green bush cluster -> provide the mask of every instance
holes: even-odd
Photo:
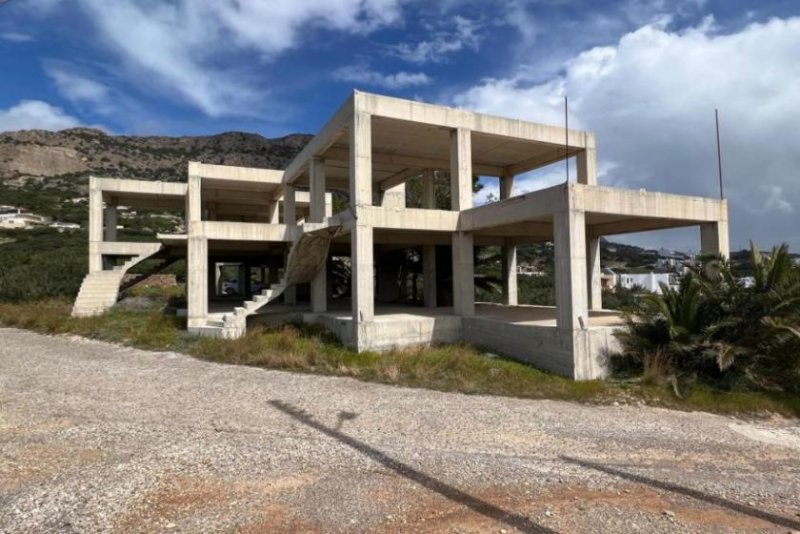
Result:
[[[788,391],[800,391],[800,266],[793,266],[787,245],[776,247],[768,254],[762,254],[751,244],[750,260],[751,276],[745,284],[724,258],[706,258],[701,268],[697,268],[684,275],[677,290],[662,285],[662,295],[644,295],[636,303],[628,319],[626,331],[621,335],[626,357],[650,378],[667,377],[678,383],[696,379],[727,387],[743,386]]]
[[[88,243],[86,231],[70,231],[62,232],[49,228],[0,231],[0,239],[5,241],[0,244],[0,301],[20,302],[53,297],[65,297],[72,298],[76,296],[88,267]]]

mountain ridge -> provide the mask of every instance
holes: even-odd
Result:
[[[186,181],[186,164],[190,161],[261,168],[283,169],[297,155],[313,136],[309,134],[295,133],[271,139],[254,133],[233,131],[201,136],[150,136],[112,135],[95,128],[79,127],[57,131],[39,130],[22,130],[0,133],[0,184],[20,187],[29,182],[49,181],[54,178],[79,178],[94,174],[114,177],[150,180]]]

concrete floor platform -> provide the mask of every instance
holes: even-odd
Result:
[[[577,331],[566,331],[556,328],[556,307],[524,305],[510,306],[477,302],[474,316],[466,317],[455,315],[451,307],[426,308],[397,305],[376,305],[373,321],[354,325],[349,300],[330,302],[328,312],[314,313],[307,304],[289,305],[271,303],[248,318],[248,326],[260,325],[273,327],[290,322],[302,322],[321,325],[333,333],[346,345],[359,350],[385,351],[397,348],[436,344],[467,342],[499,354],[534,365],[543,369],[572,376],[584,372],[602,376],[606,373],[608,355],[619,351],[619,343],[614,333],[625,324],[620,312],[609,310],[590,311],[587,328]],[[209,318],[221,321],[226,312],[231,314],[240,301],[214,301],[210,306]],[[592,368],[581,370],[579,361],[575,359],[575,350],[587,357],[582,361]]]

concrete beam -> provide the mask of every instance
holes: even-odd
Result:
[[[274,242],[292,242],[297,238],[302,230],[296,225],[260,223],[252,223],[217,221],[204,221],[195,226],[197,234],[211,240],[230,241],[251,241]]]
[[[398,171],[403,168],[418,169],[430,168],[435,169],[450,169],[450,163],[447,159],[378,152],[373,152],[373,161],[376,168],[391,167],[396,167]],[[475,164],[474,162],[473,166],[476,173],[481,175],[492,176],[499,176],[503,174],[505,170],[502,166],[485,164]],[[325,154],[325,158],[334,162],[346,162],[347,154],[347,150],[335,147],[328,150]]]
[[[724,210],[722,201],[708,198],[678,195],[640,190],[632,190],[570,183],[568,187],[572,202],[578,209],[590,213],[601,213],[615,215],[674,220],[675,221],[714,222],[722,219]]]
[[[564,184],[560,184],[549,188],[517,196],[504,200],[470,209],[461,213],[460,229],[464,231],[474,231],[482,229],[546,218],[549,219],[553,212],[561,207],[566,206],[567,195]]]
[[[221,165],[207,164],[199,162],[189,162],[188,167],[188,173],[206,179],[221,180],[234,182],[281,185],[283,179],[284,171],[280,170],[255,168]]]
[[[406,206],[406,186],[405,182],[401,182],[387,189],[382,192],[381,207],[385,209],[396,210],[405,210]]]
[[[541,155],[532,157],[506,167],[503,174],[510,175],[517,175],[547,166],[565,159],[565,151],[563,146],[551,150],[544,156]],[[580,149],[576,149],[571,146],[570,156],[578,154]]]
[[[141,195],[148,195],[164,197],[184,197],[187,193],[187,184],[181,183],[157,181],[151,181],[128,179],[101,177],[93,177],[95,187],[106,193],[116,194],[127,193]]]
[[[417,231],[452,232],[457,230],[459,221],[459,213],[441,210],[430,210],[414,208],[396,209],[368,206],[360,209],[357,215],[360,224],[378,228]]]
[[[283,180],[283,184],[292,184],[303,173],[310,163],[312,157],[320,156],[342,136],[350,124],[353,115],[356,93],[346,100],[329,122],[325,124],[318,134],[312,139],[286,168]]]
[[[393,189],[398,186],[404,185],[408,178],[415,173],[415,169],[405,168],[400,171],[379,182],[380,191],[383,192]]]
[[[471,112],[466,110],[446,107],[373,94],[357,92],[359,97],[358,108],[373,115],[383,117],[455,129],[462,128],[486,134],[526,140],[556,146],[563,147],[566,134],[565,128]],[[585,136],[583,131],[569,130],[571,147],[585,148]]]

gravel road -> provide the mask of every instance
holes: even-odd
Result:
[[[349,378],[333,378],[206,363],[179,354],[148,352],[78,338],[50,337],[13,329],[0,329],[0,531],[5,532],[562,532],[800,532],[800,427],[796,421],[778,420],[751,422],[701,413],[684,413],[648,407],[620,406],[593,407],[574,403],[453,394],[364,383]]]

